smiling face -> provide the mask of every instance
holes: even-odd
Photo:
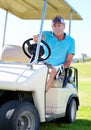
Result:
[[[63,35],[65,27],[65,24],[63,24],[59,22],[55,22],[52,26],[53,31],[56,36],[58,36]]]

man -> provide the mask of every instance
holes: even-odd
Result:
[[[64,19],[60,16],[56,16],[52,21],[52,30],[54,31],[43,31],[42,39],[46,41],[48,44],[51,50],[51,56],[45,61],[48,63],[52,65],[51,67],[50,65],[49,71],[48,81],[47,83],[46,90],[47,92],[50,88],[54,80],[54,78],[58,73],[62,73],[62,71],[70,66],[73,56],[75,53],[75,40],[71,37],[65,33],[64,34],[65,24]],[[35,35],[34,37],[34,41],[37,42],[38,39],[38,35]]]

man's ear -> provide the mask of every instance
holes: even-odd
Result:
[[[64,25],[64,30],[65,28],[65,23]]]

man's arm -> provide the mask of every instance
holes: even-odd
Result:
[[[68,54],[66,58],[66,60],[64,64],[64,69],[68,68],[70,65],[72,61],[74,55],[72,54]]]

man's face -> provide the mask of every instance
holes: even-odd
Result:
[[[52,25],[52,27],[53,31],[56,36],[59,36],[64,33],[65,25],[66,24],[62,24],[58,22],[56,22],[56,23]]]

